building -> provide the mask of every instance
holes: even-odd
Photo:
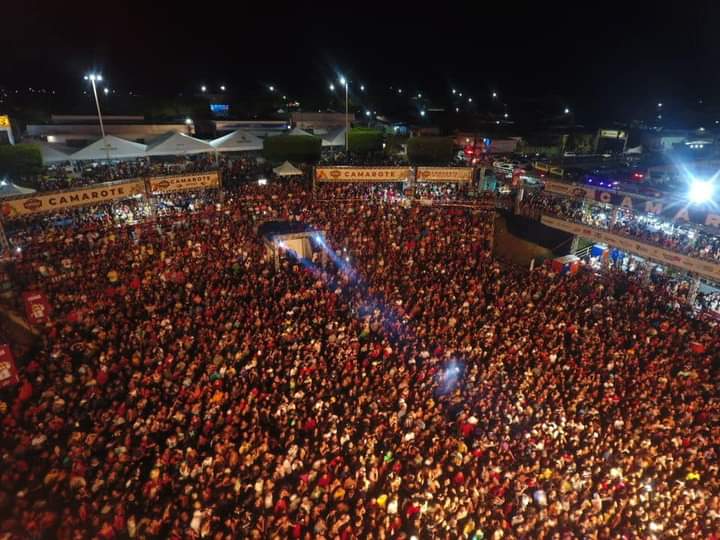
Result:
[[[346,126],[346,117],[345,113],[324,112],[292,112],[290,116],[293,126],[305,130],[328,130],[334,128]],[[353,119],[353,114],[351,113],[349,121],[352,125]]]
[[[97,116],[93,115],[51,115],[50,122],[42,124],[27,124],[25,132],[25,136],[30,139],[41,140],[51,143],[58,143],[75,148],[80,148],[100,138],[101,134]],[[193,123],[146,123],[143,116],[103,116],[105,134],[136,142],[143,143],[171,131],[185,132],[191,135],[196,131]]]

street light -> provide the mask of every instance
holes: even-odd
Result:
[[[492,94],[492,98],[494,98],[494,99],[498,97],[497,92],[493,91]]]
[[[334,91],[335,89],[334,83],[333,85],[332,82],[329,86],[330,91]]]
[[[473,103],[471,102],[473,101],[471,97],[469,97],[468,100],[469,103]]]
[[[343,75],[339,79],[340,84],[345,87],[345,146],[346,154],[349,150],[349,104],[348,95],[349,85],[347,81]]]
[[[270,92],[274,92],[275,91],[275,87],[273,85],[269,85],[268,88]]]
[[[509,116],[509,114],[508,113],[504,113],[504,118],[508,118]]]
[[[662,108],[663,107],[663,103],[662,102],[658,102],[657,106],[658,108]]]
[[[366,86],[362,85],[360,86],[360,90],[364,92],[365,91],[365,87]]]
[[[96,82],[103,80],[101,75],[92,73],[88,75],[84,76],[84,79],[90,81],[92,86],[93,92],[98,114],[98,118],[103,139],[105,138],[105,134],[104,127],[102,119],[101,111],[98,98],[96,86]]]
[[[201,90],[203,93],[207,91],[207,87],[204,85],[202,85],[201,88]]]
[[[570,109],[567,107],[565,107],[564,112],[564,114],[568,114],[570,113]]]
[[[224,92],[226,89],[225,85],[221,85],[220,88],[220,90]]]
[[[104,88],[103,92],[104,92],[105,95],[108,95],[109,94],[109,90],[108,88]]]
[[[366,113],[365,113],[367,117],[370,117],[371,115],[371,111],[367,110]]]
[[[425,110],[421,110],[420,112],[420,116],[423,117],[425,117],[426,113],[426,111]]]
[[[452,93],[453,95],[457,93],[456,90],[457,89],[452,89]]]
[[[191,125],[192,123],[192,119],[188,117],[188,118],[185,119],[185,124],[187,125]]]

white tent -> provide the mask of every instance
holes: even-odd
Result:
[[[22,187],[12,183],[6,180],[2,180],[0,183],[0,198],[5,198],[17,196],[24,195],[37,192],[36,190],[29,188]]]
[[[263,141],[257,136],[245,130],[240,129],[231,133],[210,141],[210,145],[217,151],[223,152],[246,151],[262,150],[263,146]]]
[[[293,128],[288,134],[288,135],[295,136],[313,136],[312,134],[306,131],[299,128]]]
[[[293,165],[289,161],[285,161],[283,164],[273,169],[274,173],[279,176],[291,176],[302,175],[303,173],[302,171]]]
[[[60,162],[69,161],[73,158],[70,157],[74,150],[59,144],[54,144],[41,141],[28,141],[29,143],[37,145],[39,147],[42,157],[43,162],[44,164]]]
[[[76,160],[92,160],[115,159],[127,159],[143,157],[145,155],[146,145],[129,141],[111,135],[107,135],[100,139],[71,155],[69,159]]]
[[[180,155],[195,154],[214,151],[214,148],[207,142],[179,132],[169,132],[150,142],[147,147],[145,155],[150,156]]]
[[[322,135],[322,147],[345,146],[345,137],[346,129],[342,127],[328,131],[326,134]]]

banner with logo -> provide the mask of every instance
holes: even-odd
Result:
[[[416,181],[421,182],[451,182],[464,183],[473,181],[473,173],[474,169],[471,167],[417,167]]]
[[[154,194],[175,192],[198,189],[217,188],[220,186],[220,179],[218,171],[210,171],[208,172],[158,177],[151,177],[148,182],[150,193]]]
[[[369,183],[378,182],[401,182],[408,181],[411,175],[411,171],[409,167],[315,167],[315,180],[318,182],[354,182],[358,183],[365,182]]]
[[[545,182],[545,191],[560,195],[585,199],[589,201],[606,204],[628,209],[640,213],[651,213],[679,223],[683,222],[715,227],[720,227],[720,213],[713,212],[709,206],[689,204],[679,199],[653,198],[647,196],[620,191],[610,191],[577,184],[571,184],[549,180]]]
[[[0,346],[0,388],[18,384],[19,379],[15,363],[14,357],[8,344],[4,344]]]
[[[23,295],[27,319],[32,324],[43,324],[49,319],[51,308],[48,300],[45,294],[41,292],[26,292]]]
[[[565,220],[543,215],[540,223],[598,242],[605,243],[620,250],[633,253],[652,260],[698,274],[715,281],[720,281],[720,264],[684,255],[630,238],[619,235],[587,225],[570,222]]]
[[[110,202],[134,196],[145,192],[144,182],[139,179],[115,183],[99,184],[86,188],[50,193],[36,193],[24,197],[3,201],[0,207],[3,218],[10,218],[69,208]]]

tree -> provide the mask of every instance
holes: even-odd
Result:
[[[297,163],[315,163],[319,160],[321,151],[321,139],[315,136],[289,135],[276,135],[278,136],[267,137],[263,143],[263,154],[266,159],[273,163],[280,163],[285,161],[289,161]]]
[[[410,161],[414,164],[422,164],[427,165],[434,164],[447,165],[452,159],[454,144],[452,138],[446,137],[413,137],[408,142],[408,156]]]
[[[0,145],[0,178],[8,177],[13,180],[20,180],[41,174],[43,168],[42,155],[38,146],[31,144],[18,144],[16,145]]]
[[[348,139],[349,147],[349,151],[356,154],[362,154],[366,155],[381,149],[383,136],[379,130],[366,128],[352,128],[349,132]]]

